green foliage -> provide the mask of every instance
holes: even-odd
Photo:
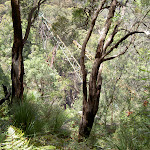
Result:
[[[57,148],[54,146],[51,145],[47,146],[43,146],[34,148],[33,150],[46,150],[44,149],[51,150],[55,150]]]
[[[7,76],[5,75],[3,70],[0,64],[0,85],[4,84],[4,85],[8,86],[9,85],[9,81]]]
[[[136,1],[137,5],[142,6],[146,6],[150,5],[150,1],[148,0],[136,0],[135,3]]]
[[[47,133],[47,131],[54,132],[58,133],[61,132],[62,129],[61,128],[64,123],[68,118],[68,116],[64,110],[62,110],[62,108],[56,104],[57,105],[53,104],[54,105],[46,103],[42,105],[44,106],[43,107],[42,111],[43,115],[43,120],[45,124],[43,125],[44,127],[44,129]]]
[[[105,63],[103,69],[103,84],[100,103],[100,109],[97,114],[100,119],[95,119],[95,123],[89,139],[78,144],[78,130],[81,117],[78,112],[82,110],[82,90],[78,89],[79,83],[74,81],[73,70],[64,55],[62,51],[58,48],[56,52],[55,61],[52,69],[50,66],[54,44],[53,40],[43,21],[39,16],[31,29],[29,37],[24,47],[23,53],[25,70],[24,87],[27,93],[22,104],[13,106],[11,117],[8,115],[9,109],[5,103],[0,108],[0,141],[4,141],[5,137],[5,132],[8,125],[12,124],[24,131],[25,135],[32,137],[30,142],[39,147],[32,146],[32,149],[101,149],[101,147],[105,149],[137,149],[147,150],[149,145],[148,141],[149,137],[149,112],[148,107],[139,107],[144,100],[149,101],[150,94],[149,79],[149,42],[142,33],[142,40],[136,37],[135,47],[130,47],[129,53],[117,59]],[[47,20],[47,25],[52,27],[55,35],[60,37],[77,60],[79,62],[81,50],[71,43],[76,40],[82,45],[84,39],[87,33],[88,22],[91,18],[93,10],[99,2],[97,0],[94,5],[90,0],[77,0],[74,8],[63,7],[63,1],[48,1],[39,9]],[[10,1],[1,0],[0,9],[0,39],[0,84],[9,85],[11,62],[11,50],[13,39],[13,29],[11,15],[11,10]],[[134,22],[139,21],[143,18],[142,13],[145,15],[147,10],[145,8],[150,5],[148,0],[138,0],[133,3],[129,3],[124,15],[116,37],[113,41],[112,46],[133,26]],[[87,51],[94,56],[97,45],[97,41],[99,38],[99,31],[104,24],[106,18],[107,10],[105,9],[98,18],[90,40],[87,46]],[[24,35],[27,23],[26,19],[34,1],[28,0],[20,1],[21,7],[23,33]],[[64,102],[69,94],[70,89],[77,92],[72,92],[73,100],[74,104],[71,108],[64,110],[60,107]],[[105,42],[112,33],[116,21],[120,20],[120,9],[116,9],[111,28],[106,38]],[[108,134],[104,124],[110,125],[111,120],[117,124],[117,129],[115,134]],[[94,61],[85,58],[88,74],[88,79]],[[118,51],[116,50],[109,55],[112,56],[124,50],[124,46],[129,42],[126,41],[119,45]],[[149,21],[144,19],[140,31],[144,29]],[[0,98],[4,96],[3,89],[0,85]],[[134,112],[128,118],[126,112],[130,110]],[[15,131],[15,134],[18,135],[16,129],[11,126]],[[111,0],[106,3],[110,5]],[[131,11],[137,12],[134,15]],[[16,143],[20,139],[15,139]],[[122,0],[123,3],[127,0]],[[71,0],[67,3],[72,3]],[[139,51],[138,56],[136,51]],[[111,105],[108,104],[113,101]],[[132,11],[130,9],[132,6]]]
[[[7,137],[4,143],[1,144],[1,148],[7,150],[13,149],[18,150],[24,150],[24,149],[28,150],[32,149],[32,146],[29,146],[29,141],[24,137],[24,133],[19,129],[15,128],[17,127],[10,126],[8,129],[7,133]]]
[[[0,140],[2,143],[5,139],[5,135],[2,131],[0,127]],[[1,121],[1,120],[0,119],[0,121]]]
[[[26,18],[26,20],[30,11],[33,6],[34,2],[33,0],[20,0],[21,10],[22,14],[21,12],[22,16],[22,18]]]
[[[47,146],[41,146],[37,147],[32,145],[29,146],[29,142],[31,142],[26,138],[24,137],[24,133],[22,132],[23,131],[13,126],[9,126],[6,137],[5,141],[2,143],[0,143],[1,148],[7,150],[13,149],[18,150],[43,150],[47,149],[52,150],[56,149],[56,147],[51,145]]]
[[[67,46],[71,44],[73,40],[77,37],[77,32],[74,28],[74,26],[72,26],[70,20],[64,16],[58,16],[56,21],[52,24],[52,27],[56,34],[60,36],[61,39]]]
[[[67,114],[66,113],[60,106],[53,104],[55,102],[48,102],[48,101],[44,103],[38,99],[38,101],[36,100],[35,99],[33,95],[28,97],[25,96],[23,102],[20,104],[14,104],[11,110],[12,115],[12,119],[13,123],[16,127],[20,128],[24,131],[25,135],[32,136],[33,136],[40,133],[54,132],[61,133],[61,128],[64,123],[68,118]]]
[[[1,66],[0,64],[0,99],[4,97],[5,96],[3,91],[2,84],[6,86],[8,89],[9,85],[9,79],[7,75],[6,76]]]
[[[0,14],[2,14],[4,12],[5,8],[6,7],[2,4],[0,4]]]
[[[40,56],[37,58],[33,56],[30,55],[31,59],[26,60],[25,63],[25,69],[26,77],[25,79],[28,87],[34,89],[35,89],[40,92],[42,94],[41,88],[43,88],[42,90],[44,90],[43,92],[44,96],[46,94],[50,94],[54,90],[56,90],[57,86],[57,81],[59,78],[59,76],[57,72],[50,67],[46,61],[46,57],[44,61],[44,58]]]
[[[83,8],[75,8],[77,9],[73,9],[72,14],[72,19],[73,23],[77,26],[77,28],[81,27],[84,28],[85,27],[87,22],[86,21],[87,17],[85,12]]]
[[[11,110],[12,114],[12,121],[13,121],[15,126],[22,129],[25,133],[27,135],[29,135],[34,136],[32,135],[42,131],[43,124],[40,119],[39,112],[38,114],[39,109],[38,111],[38,106],[30,100],[26,99],[23,100],[25,101],[20,104],[14,104]]]
[[[129,116],[127,117],[128,116],[123,117],[120,121],[120,127],[119,127],[114,135],[113,139],[109,140],[111,142],[107,142],[112,146],[110,147],[116,148],[120,150],[125,150],[129,149],[136,150],[148,150],[150,147],[149,141],[150,137],[149,132],[150,134],[150,127],[149,129],[150,122],[149,110],[150,111],[147,107],[148,106],[142,106],[141,108]]]
[[[148,0],[141,0],[142,5],[149,6],[150,5],[150,1]]]
[[[0,30],[1,28],[0,33],[0,65],[0,96],[0,98],[3,90],[2,88],[1,90],[1,84],[5,84],[7,87],[9,83],[10,72],[11,56],[11,49],[13,37],[13,35],[12,20],[10,15],[11,14],[9,14],[11,6],[10,5],[10,1],[8,1],[3,4],[4,5],[0,5]]]

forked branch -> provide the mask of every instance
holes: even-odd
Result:
[[[126,46],[126,49],[122,52],[118,54],[104,59],[103,62],[106,61],[111,60],[120,56],[124,54],[125,54],[129,47],[130,46]]]
[[[117,32],[118,28],[118,24],[116,24],[112,33],[106,41],[103,48],[103,52],[105,53],[108,46],[110,46],[111,42],[112,43],[115,36]]]
[[[113,0],[109,9],[108,15],[106,21],[105,20],[105,24],[103,28],[103,30],[102,28],[100,35],[101,33],[100,37],[97,47],[96,56],[94,57],[99,58],[100,58],[100,56],[103,52],[104,41],[105,41],[107,35],[111,25],[112,21],[112,19],[114,16],[115,11],[117,3],[117,0]],[[108,42],[107,44],[109,44]]]
[[[47,0],[39,0],[38,5],[37,3],[37,6],[35,2],[34,5],[30,12],[28,16],[28,22],[25,35],[23,41],[24,45],[25,43],[28,38],[31,26],[35,20],[37,16],[37,15],[39,12],[40,6]],[[36,13],[34,12],[37,11]]]
[[[120,45],[118,44],[120,44],[130,36],[135,34],[138,33],[145,33],[143,31],[139,32],[141,31],[134,31],[132,32],[131,32],[127,34],[123,37],[115,44],[113,44],[115,45],[111,47],[110,50],[105,53],[102,57],[103,60],[108,54],[109,54],[116,48]],[[121,55],[124,54],[123,52]],[[120,54],[119,53],[119,55],[120,55]],[[116,55],[116,57],[117,57],[117,56]]]
[[[91,36],[93,29],[95,25],[95,23],[99,13],[102,9],[106,1],[107,0],[102,0],[102,1],[94,15],[92,19],[92,21],[90,27],[90,28],[84,41],[82,45],[81,53],[81,57],[80,61],[81,69],[83,77],[83,91],[84,103],[87,102],[87,85],[86,81],[87,73],[85,66],[84,57],[85,59],[85,52],[86,46]]]

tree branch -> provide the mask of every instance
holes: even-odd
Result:
[[[116,24],[112,33],[105,43],[103,49],[104,54],[105,53],[108,46],[110,46],[110,45],[113,41],[115,35],[116,35],[118,27],[118,24]]]
[[[6,97],[0,100],[0,105],[2,105],[7,99],[8,101],[11,94],[11,88],[8,93],[7,88],[4,84],[3,86],[5,96]]]
[[[145,33],[143,31],[139,32],[141,31],[135,31],[131,32],[127,34],[118,41],[115,45],[110,48],[110,50],[105,53],[102,57],[102,59],[106,58],[104,57],[111,53],[114,49],[118,47],[120,43],[121,43],[128,38],[128,37],[137,33]],[[117,57],[119,56],[114,56]],[[122,51],[122,53],[123,53],[123,52]],[[120,55],[120,54],[119,53],[119,55]],[[121,53],[121,55],[122,55],[122,54]]]
[[[91,90],[89,90],[89,96],[89,100],[93,100],[90,97],[92,97],[96,94],[98,99],[97,99],[99,102],[98,98],[99,100],[101,86],[101,82],[102,80],[101,75],[99,71],[99,68],[101,71],[100,67],[101,69],[101,65],[102,61],[101,58],[103,51],[103,45],[106,37],[111,25],[113,16],[114,16],[115,11],[117,3],[117,0],[112,0],[109,10],[107,18],[105,22],[105,24],[102,30],[101,29],[101,33],[100,38],[98,43],[96,52],[95,59],[92,69],[91,75],[90,76],[89,89],[93,89]],[[96,103],[95,103],[96,105],[98,104]]]
[[[93,29],[95,25],[96,20],[100,11],[100,9],[101,11],[103,7],[106,1],[107,0],[102,0],[102,1],[94,15],[92,19],[91,25],[89,30],[84,41],[82,45],[81,54],[80,62],[82,74],[83,76],[83,89],[84,103],[87,102],[87,85],[86,80],[87,72],[85,66],[84,60],[85,56],[85,52],[86,46],[91,36]]]
[[[105,4],[106,0],[103,0],[99,6],[99,7],[95,13],[92,19],[91,25],[86,37],[82,45],[81,58],[83,56],[84,58],[86,46],[92,33],[96,20],[100,11],[100,9],[101,11],[104,4]]]
[[[105,22],[105,24],[102,30],[101,29],[101,33],[97,47],[96,54],[95,58],[100,58],[101,55],[103,51],[104,40],[105,42],[106,37],[111,25],[112,21],[111,19],[113,18],[115,11],[117,3],[117,0],[113,0],[111,3],[111,6],[110,6],[107,18]]]
[[[37,15],[39,11],[40,7],[46,0],[41,1],[43,0],[39,0],[38,4],[36,6],[35,2],[34,5],[30,12],[28,16],[28,24],[26,30],[25,36],[24,37],[23,42],[25,45],[25,43],[28,38],[31,26],[37,17]],[[37,12],[33,17],[33,15],[36,10],[37,10]]]
[[[111,60],[120,56],[124,54],[125,54],[129,47],[125,47],[127,48],[122,52],[117,55],[112,56],[104,59],[103,62],[106,61]]]
[[[144,16],[143,16],[141,20],[134,23],[133,25],[134,27],[137,23],[137,28],[135,29],[139,29],[138,28],[144,19],[148,14],[150,11],[149,9]]]

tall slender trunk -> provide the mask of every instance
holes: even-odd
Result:
[[[14,101],[19,102],[21,98],[22,100],[23,94],[23,81],[24,69],[22,53],[23,47],[22,30],[21,23],[20,10],[19,6],[19,2],[15,0],[11,0],[12,12],[12,16],[14,32],[14,41],[12,51],[12,66],[11,70],[12,88],[12,102]]]
[[[36,17],[37,17],[37,13],[35,13],[35,11],[39,12],[40,6],[41,5],[45,2],[47,1],[45,0],[35,0],[33,6],[33,7],[28,15],[28,19],[27,26],[24,38],[22,36],[22,31],[21,20],[19,0],[11,0],[12,14],[13,25],[14,33],[14,41],[12,51],[12,64],[11,71],[12,89],[12,99],[11,103],[17,102],[21,102],[19,101],[22,100],[23,96],[23,81],[24,69],[23,58],[22,53],[24,45],[28,38],[30,32],[31,26],[34,22]]]

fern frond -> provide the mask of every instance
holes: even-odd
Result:
[[[14,150],[12,149],[17,150],[31,150],[32,148],[32,146],[29,146],[29,142],[24,136],[23,138],[24,134],[21,130],[16,128],[12,126],[11,125],[8,129],[7,133],[7,137],[4,143],[2,143],[2,149],[9,150],[11,149]]]

